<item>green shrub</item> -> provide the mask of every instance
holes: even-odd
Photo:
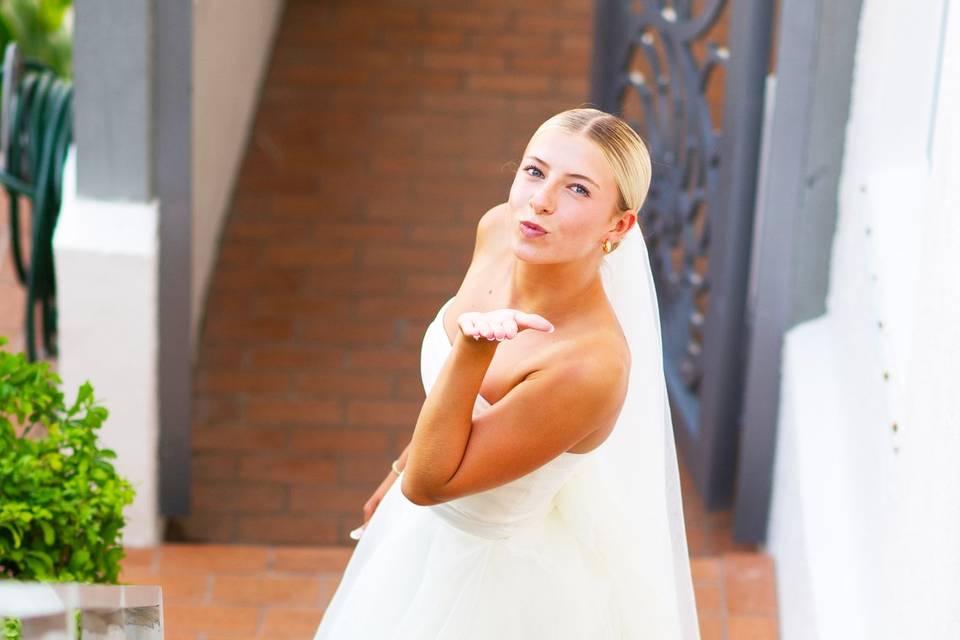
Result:
[[[42,62],[49,66],[61,77],[68,78],[72,76],[72,35],[68,27],[71,21],[67,16],[72,10],[72,0],[0,0],[0,58],[9,41],[16,41],[24,57]]]
[[[0,578],[60,582],[117,583],[124,551],[122,546],[123,508],[132,502],[135,491],[127,480],[119,476],[111,462],[116,453],[97,446],[97,432],[109,413],[94,401],[92,388],[88,382],[79,389],[76,400],[68,408],[59,387],[62,381],[46,362],[28,363],[24,356],[0,350]]]

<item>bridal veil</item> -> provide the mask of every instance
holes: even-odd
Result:
[[[676,449],[665,381],[657,295],[644,239],[638,223],[624,236],[617,249],[606,256],[600,268],[603,285],[628,342],[632,362],[625,402],[612,433],[555,498],[558,510],[586,545],[599,555],[618,602],[625,638],[698,640],[699,631],[684,524]]]

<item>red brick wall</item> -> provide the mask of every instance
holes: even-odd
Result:
[[[425,326],[457,287],[469,262],[476,222],[485,210],[505,200],[519,153],[537,125],[552,114],[587,101],[592,5],[589,0],[537,2],[478,0],[456,8],[436,0],[350,2],[289,1],[232,204],[208,298],[195,373],[193,441],[193,512],[171,523],[171,539],[242,542],[351,544],[346,533],[362,521],[362,506],[408,441],[424,396],[419,373],[419,349]]]

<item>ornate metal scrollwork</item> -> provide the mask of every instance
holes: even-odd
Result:
[[[722,148],[720,127],[723,91],[710,94],[717,72],[723,69],[729,56],[726,47],[708,40],[728,5],[727,0],[686,1],[645,0],[630,3],[627,37],[622,48],[618,75],[612,78],[619,112],[646,139],[654,165],[653,182],[641,215],[641,223],[658,280],[667,366],[675,366],[688,389],[696,394],[702,375],[703,325],[710,282],[706,271],[710,242],[709,208],[717,197]]]

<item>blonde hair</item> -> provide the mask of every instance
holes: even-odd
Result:
[[[596,144],[612,169],[619,194],[615,216],[631,210],[639,216],[639,210],[646,198],[650,185],[652,174],[650,155],[644,142],[632,127],[622,119],[614,115],[594,108],[582,107],[563,111],[544,121],[534,133],[530,140],[546,128],[554,127],[568,133],[581,135]]]

